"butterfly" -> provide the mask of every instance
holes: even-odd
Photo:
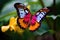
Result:
[[[28,28],[30,31],[34,31],[38,29],[41,25],[41,21],[46,15],[49,11],[49,9],[47,8],[43,8],[39,10],[33,15],[32,15],[30,11],[24,4],[20,3],[15,3],[14,6],[16,8],[18,16],[17,23],[18,24],[20,28],[24,29]]]

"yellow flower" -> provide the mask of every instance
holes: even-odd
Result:
[[[10,24],[6,26],[2,26],[1,29],[2,32],[6,32],[9,28],[11,32],[13,29],[15,32],[22,33],[25,31],[21,29],[17,24],[17,18],[11,17],[9,23]]]
[[[1,29],[2,32],[6,32],[9,28],[9,26],[2,26]]]

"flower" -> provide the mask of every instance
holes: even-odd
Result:
[[[9,28],[11,32],[13,29],[15,32],[22,33],[25,31],[21,29],[17,24],[17,18],[11,17],[8,25],[6,26],[2,26],[1,29],[2,32],[6,32]]]

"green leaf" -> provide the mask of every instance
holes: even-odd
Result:
[[[60,17],[57,17],[56,22],[56,31],[60,31]]]
[[[12,12],[11,12],[5,15],[3,15],[0,17],[0,21],[3,20],[9,20],[9,18],[17,15],[16,11]]]
[[[42,21],[40,28],[35,32],[33,32],[37,35],[42,35],[47,32],[48,32],[49,28],[46,22],[46,20],[44,21]]]

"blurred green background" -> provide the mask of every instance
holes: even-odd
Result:
[[[29,30],[25,30],[23,34],[21,34],[21,35],[16,32],[12,31],[9,31],[8,29],[8,31],[4,33],[0,30],[0,40],[54,40],[52,39],[56,40],[60,40],[60,0],[55,0],[55,5],[52,4],[54,4],[54,0],[0,0],[0,28],[1,30],[1,26],[6,25],[8,25],[10,17],[11,18],[12,17],[16,17],[17,15],[16,9],[14,8],[14,4],[17,3],[22,3],[26,5],[26,6],[30,5],[30,10],[32,14],[33,14],[40,9],[44,7],[52,7],[52,9],[53,11],[48,13],[48,16],[47,14],[46,19],[45,17],[42,21],[41,27],[37,30],[34,32],[30,32]]]

